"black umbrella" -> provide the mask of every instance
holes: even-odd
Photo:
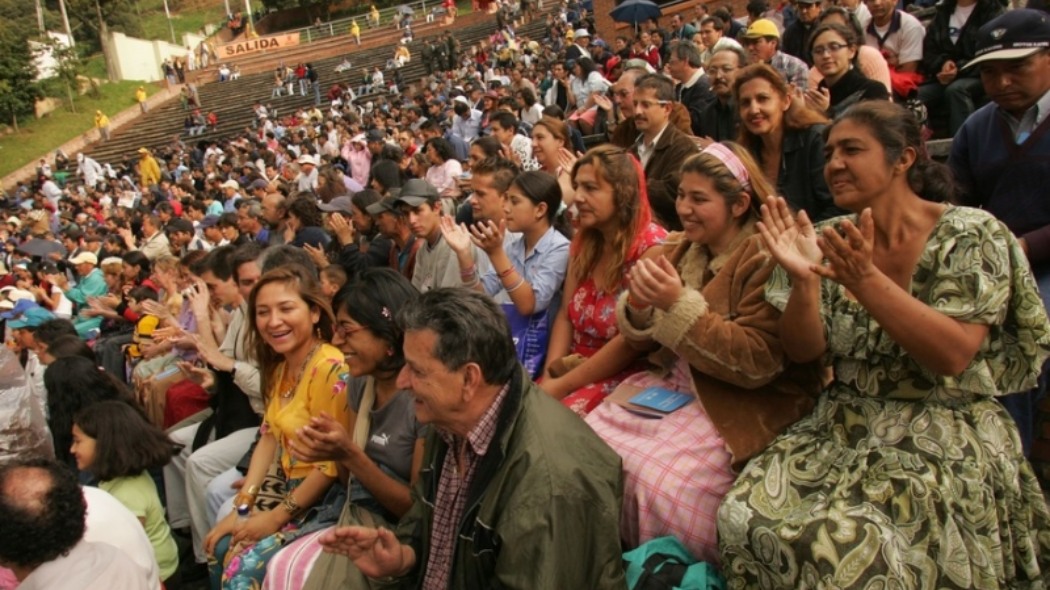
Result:
[[[53,253],[61,253],[64,257],[66,250],[62,244],[55,241],[47,240],[39,238],[33,238],[15,248],[17,251],[29,256],[35,257],[46,258]]]
[[[660,7],[654,2],[650,0],[624,0],[612,10],[610,14],[615,21],[636,25],[647,20],[660,17],[662,13]]]

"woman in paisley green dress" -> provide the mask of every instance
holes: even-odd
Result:
[[[779,266],[767,284],[767,300],[784,311],[779,325],[786,353],[797,363],[823,358],[835,372],[812,414],[791,427],[745,468],[719,509],[719,531],[724,570],[730,588],[1045,588],[1050,568],[1050,516],[1031,466],[1023,457],[1016,426],[994,396],[1032,388],[1050,346],[1050,327],[1023,253],[1006,227],[983,211],[943,204],[951,195],[951,177],[925,154],[918,126],[901,106],[871,100],[848,109],[828,130],[825,176],[837,205],[857,213],[814,227],[803,212],[794,219],[782,198],[768,201],[760,229]]]

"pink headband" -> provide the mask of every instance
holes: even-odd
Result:
[[[719,143],[711,143],[700,153],[710,154],[720,161],[732,174],[742,186],[745,191],[751,191],[751,186],[749,176],[742,162],[731,150]]]

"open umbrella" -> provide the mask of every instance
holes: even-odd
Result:
[[[55,252],[60,253],[64,256],[67,253],[65,247],[60,243],[49,240],[37,238],[33,238],[16,247],[17,251],[29,256],[34,257],[46,258],[50,254]]]
[[[630,23],[636,26],[641,23],[649,19],[661,17],[661,8],[654,2],[650,0],[624,0],[612,10],[610,14],[616,22]]]
[[[409,6],[405,4],[401,4],[397,9],[398,14],[402,14],[413,15],[413,9]]]

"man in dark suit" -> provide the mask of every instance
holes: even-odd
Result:
[[[681,230],[682,226],[676,211],[675,204],[680,177],[679,170],[682,164],[688,157],[697,153],[698,149],[692,138],[670,124],[670,116],[674,101],[674,83],[670,78],[657,74],[646,74],[636,81],[633,98],[635,127],[642,133],[630,150],[639,158],[645,172],[648,196],[657,222],[669,230]]]
[[[702,128],[702,113],[716,99],[710,87],[706,76],[701,68],[701,59],[700,52],[692,42],[676,42],[672,45],[667,66],[668,72],[678,83],[675,88],[675,99],[682,104],[689,110],[693,136],[702,137],[710,133]]]

